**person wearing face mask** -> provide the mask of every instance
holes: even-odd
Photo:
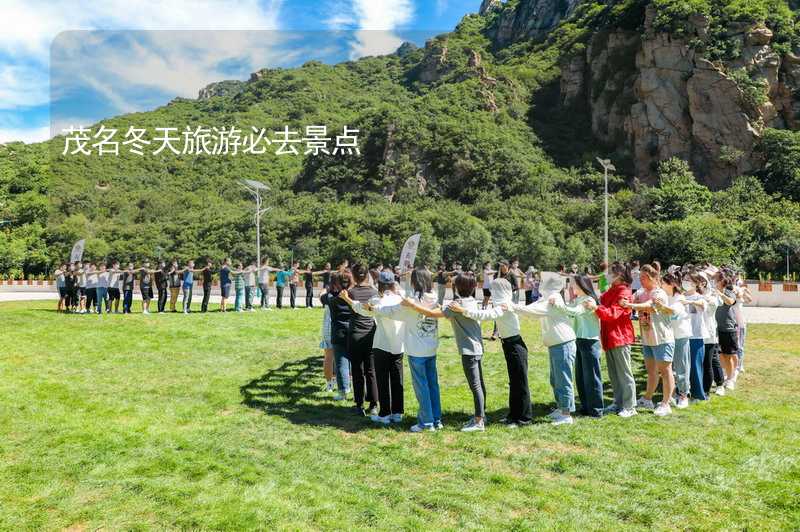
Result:
[[[608,288],[600,297],[600,303],[595,310],[601,325],[601,342],[606,355],[607,366],[614,396],[614,403],[604,409],[604,413],[616,413],[620,416],[626,418],[636,415],[636,386],[631,365],[631,346],[634,342],[634,332],[631,320],[631,309],[623,307],[620,303],[624,300],[630,301],[632,294],[629,286],[632,280],[629,266],[615,261],[608,269]]]
[[[554,425],[570,424],[574,422],[571,414],[575,411],[574,389],[572,383],[574,363],[577,352],[575,332],[573,328],[572,318],[567,310],[561,291],[565,289],[566,279],[556,272],[543,272],[540,287],[542,294],[541,300],[526,306],[517,304],[507,305],[514,311],[523,315],[540,318],[542,341],[548,349],[550,370],[550,382],[556,403],[556,407],[549,415]]]
[[[501,261],[500,276],[492,280],[490,284],[492,300],[494,307],[490,309],[464,308],[457,305],[450,305],[450,310],[457,312],[463,311],[464,315],[476,321],[494,320],[500,337],[506,362],[509,379],[509,412],[503,422],[510,428],[531,424],[533,412],[528,381],[528,352],[527,347],[520,334],[519,316],[511,310],[512,298],[512,286],[508,280],[502,276],[508,273],[508,264]]]
[[[689,339],[690,363],[690,390],[691,402],[708,400],[703,384],[703,366],[705,355],[705,344],[704,339],[707,334],[707,327],[705,321],[707,304],[705,299],[706,283],[705,278],[691,271],[683,274],[681,286],[684,292],[684,304],[688,313],[691,326],[691,333]]]
[[[639,321],[645,365],[647,370],[647,387],[645,393],[637,402],[637,407],[653,409],[656,416],[665,416],[671,413],[670,402],[674,388],[674,378],[672,370],[675,342],[671,321],[674,311],[669,305],[667,293],[661,288],[659,271],[650,265],[643,265],[640,271],[642,289],[635,294],[632,302],[623,299],[622,306],[639,312]],[[660,377],[662,387],[662,400],[658,406],[654,406],[652,398],[658,386]]]
[[[576,297],[566,308],[570,316],[574,319],[577,353],[575,363],[575,379],[581,404],[581,414],[594,417],[601,417],[604,409],[603,392],[603,384],[601,368],[600,322],[595,313],[599,300],[593,286],[591,278],[587,275],[576,275],[571,283],[575,291]]]
[[[704,278],[708,288],[705,297],[706,301],[705,320],[707,330],[704,338],[705,354],[703,366],[703,385],[706,396],[711,392],[712,383],[716,385],[715,394],[719,396],[725,396],[724,377],[719,357],[718,330],[716,315],[717,308],[723,303],[716,288],[716,284],[713,280],[716,270],[710,268],[700,273]]]
[[[671,323],[675,340],[675,348],[673,362],[673,373],[675,377],[676,393],[676,407],[682,409],[688,407],[689,403],[690,375],[691,360],[690,355],[690,339],[692,335],[692,325],[683,294],[682,281],[677,272],[670,272],[664,276],[662,286],[669,298],[669,305],[673,311],[673,318]]]

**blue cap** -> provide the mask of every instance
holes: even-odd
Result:
[[[395,277],[393,273],[391,272],[386,271],[382,271],[379,273],[379,277],[378,279],[381,284],[390,284],[395,282]]]

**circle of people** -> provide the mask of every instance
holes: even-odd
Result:
[[[480,281],[472,271],[417,268],[400,276],[390,269],[377,272],[359,264],[333,272],[321,298],[324,308],[321,343],[328,392],[336,392],[335,400],[344,402],[352,391],[355,413],[386,426],[403,420],[403,357],[407,358],[419,412],[411,432],[435,431],[443,427],[436,358],[439,342],[438,320],[450,320],[468,388],[473,396],[474,416],[460,429],[466,433],[486,430],[486,392],[482,363],[484,348],[481,321],[495,322],[491,339],[500,338],[508,372],[508,414],[501,422],[513,428],[530,424],[534,418],[528,382],[528,348],[520,333],[520,318],[539,319],[542,339],[549,353],[549,378],[556,406],[548,417],[555,426],[575,423],[575,414],[596,417],[614,414],[626,419],[650,409],[657,416],[665,416],[698,402],[733,391],[743,366],[746,329],[742,308],[752,297],[740,274],[728,267],[717,268],[709,264],[672,266],[662,273],[660,264],[621,263],[600,264],[600,275],[560,272],[537,272],[531,268],[522,276],[517,264],[501,261],[495,270],[485,263]],[[631,348],[637,341],[632,321],[638,321],[647,381],[645,392],[638,398],[631,360]],[[600,352],[604,351],[613,398],[609,405],[604,402]],[[443,301],[447,276],[452,280],[453,301]],[[482,300],[475,298],[479,280],[484,292]],[[659,403],[653,401],[660,384],[662,394]],[[525,288],[525,302],[520,304],[520,287]]]

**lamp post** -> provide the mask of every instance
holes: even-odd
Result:
[[[261,216],[269,210],[269,208],[262,208],[263,201],[261,195],[261,191],[268,191],[269,187],[265,184],[258,181],[248,179],[244,179],[239,182],[246,190],[252,194],[255,200],[255,214],[256,236],[256,245],[257,267],[261,268],[260,237],[260,222]]]
[[[608,217],[608,182],[609,172],[613,172],[617,170],[609,159],[602,159],[598,157],[597,160],[604,169],[604,259],[607,269],[609,262],[609,247],[608,224],[609,226]]]

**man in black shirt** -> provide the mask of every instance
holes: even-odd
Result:
[[[159,269],[155,271],[155,282],[158,294],[158,301],[157,305],[158,313],[164,313],[167,299],[167,291],[169,270],[164,261],[161,261],[159,265]]]
[[[133,263],[129,263],[127,269],[123,274],[123,313],[127,314],[131,313],[132,301],[134,285],[135,275],[134,267]]]
[[[201,307],[201,312],[207,312],[212,285],[213,271],[213,263],[209,260],[206,266],[201,270],[202,279],[203,297]]]

